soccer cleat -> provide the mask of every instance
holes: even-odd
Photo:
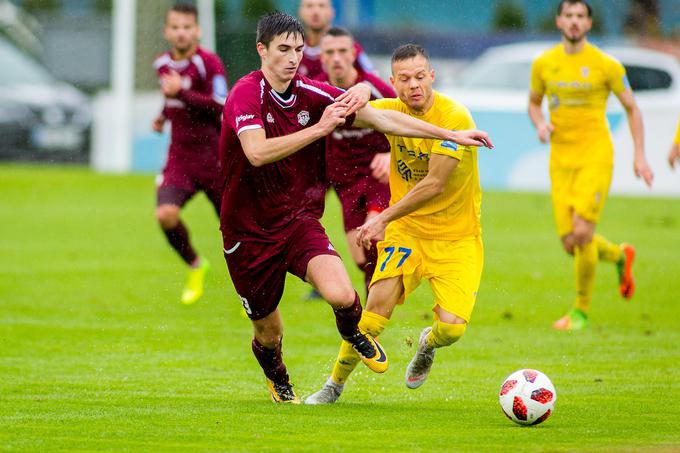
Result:
[[[267,383],[270,393],[271,397],[274,402],[279,403],[300,404],[301,402],[295,393],[292,385],[288,380],[283,383],[277,383],[267,378]]]
[[[344,388],[344,385],[336,384],[330,377],[322,388],[315,393],[309,396],[304,400],[304,404],[311,405],[315,405],[330,404],[336,402],[340,396]]]
[[[424,383],[428,376],[432,366],[436,350],[428,345],[427,340],[428,335],[432,329],[431,327],[426,327],[421,333],[417,352],[412,359],[406,369],[405,380],[406,386],[411,389],[415,389],[419,387]]]
[[[583,311],[576,308],[573,308],[564,316],[553,323],[553,328],[559,330],[581,330],[585,329],[588,325],[588,321],[587,316]]]
[[[205,258],[201,258],[199,266],[195,268],[191,268],[188,273],[187,280],[181,296],[181,302],[186,305],[190,305],[196,302],[202,295],[204,291],[204,282],[205,274],[210,270],[210,264]]]
[[[384,351],[378,341],[369,334],[357,331],[354,335],[346,339],[352,346],[359,355],[362,361],[368,368],[377,373],[382,373],[386,371],[388,367],[388,359]]]
[[[635,249],[631,244],[621,243],[622,256],[621,260],[617,263],[617,268],[619,279],[619,291],[622,297],[626,299],[631,299],[635,289],[635,282],[632,273],[632,267],[635,256]]]

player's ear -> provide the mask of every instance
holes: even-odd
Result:
[[[266,47],[263,43],[259,42],[256,44],[256,48],[259,55],[262,58],[266,57],[267,52],[267,48]]]

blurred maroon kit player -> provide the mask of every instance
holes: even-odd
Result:
[[[364,272],[366,287],[370,282],[376,265],[377,251],[375,244],[367,251],[356,244],[356,229],[365,223],[367,219],[380,213],[389,206],[390,194],[388,181],[389,177],[390,146],[384,134],[370,129],[362,129],[342,125],[327,137],[327,177],[330,185],[335,191],[342,205],[344,226],[350,251],[355,263]],[[334,26],[328,30],[321,43],[321,56],[325,70],[317,79],[345,89],[362,82],[371,87],[371,99],[396,97],[396,93],[392,87],[374,74],[360,72],[353,66],[356,61],[356,52],[352,35],[347,30]]]
[[[284,13],[277,12],[263,16],[258,23],[256,47],[261,60],[261,69],[244,77],[235,84],[225,106],[220,145],[220,156],[225,177],[225,188],[222,202],[221,221],[225,257],[231,278],[254,327],[253,352],[264,372],[272,399],[277,402],[298,402],[282,358],[283,323],[278,309],[287,271],[313,284],[333,309],[339,333],[358,353],[364,363],[375,372],[384,372],[388,366],[387,356],[372,336],[359,330],[362,308],[344,267],[319,222],[323,210],[325,194],[325,148],[324,137],[343,124],[371,127],[386,133],[446,140],[478,146],[485,135],[477,131],[447,131],[394,111],[378,110],[366,105],[370,96],[370,87],[360,83],[346,92],[296,74],[303,50],[304,30],[296,19]]]
[[[153,65],[158,74],[165,101],[163,112],[154,120],[152,128],[160,133],[166,120],[171,122],[171,138],[166,165],[158,179],[157,200],[157,218],[170,244],[190,267],[189,276],[181,299],[186,305],[195,302],[203,294],[203,277],[208,268],[207,261],[198,257],[190,242],[188,230],[179,218],[180,209],[199,191],[204,191],[218,213],[221,205],[222,187],[220,179],[218,151],[220,127],[220,117],[227,94],[227,86],[224,68],[218,56],[199,47],[198,40],[200,35],[195,8],[190,5],[178,4],[168,11],[166,17],[165,36],[171,46],[170,50],[157,57]]]
[[[320,76],[324,72],[322,64],[320,43],[323,36],[331,26],[335,13],[331,0],[301,0],[298,12],[298,15],[305,28],[305,46],[303,52],[303,57],[298,70],[301,74],[310,78],[315,79]],[[372,73],[374,70],[370,60],[359,43],[354,41],[354,46],[356,57],[354,64],[355,68],[361,73]]]

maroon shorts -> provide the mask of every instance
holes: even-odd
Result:
[[[367,176],[357,180],[351,184],[331,183],[339,198],[342,206],[345,232],[348,232],[359,227],[365,223],[366,217],[369,211],[374,211],[381,212],[389,206],[390,195],[389,186],[380,182],[371,176]]]
[[[166,164],[161,175],[157,178],[157,205],[168,204],[176,205],[181,207],[199,191],[203,191],[212,203],[219,216],[223,188],[221,183],[219,162],[216,157],[207,158],[200,153],[196,153],[200,158],[191,161],[182,155],[178,157],[171,150]]]
[[[285,239],[277,242],[236,241],[223,236],[224,254],[233,284],[249,317],[253,320],[261,319],[275,311],[282,297],[287,271],[304,281],[309,261],[316,256],[323,255],[339,256],[331,244],[322,225],[316,220],[298,220],[290,228],[290,233],[285,235]]]

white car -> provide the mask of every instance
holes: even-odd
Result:
[[[549,189],[548,165],[549,147],[540,143],[527,114],[529,81],[532,62],[541,52],[556,44],[555,42],[533,42],[505,45],[491,48],[463,69],[453,84],[439,86],[439,91],[461,102],[470,109],[478,127],[489,132],[497,148],[491,151],[481,151],[479,155],[480,175],[483,187],[490,188],[545,191]],[[645,131],[645,146],[648,160],[655,174],[652,191],[634,176],[632,166],[633,146],[625,113],[615,96],[610,96],[607,115],[611,128],[615,151],[615,166],[611,192],[635,194],[680,194],[680,174],[669,169],[666,160],[680,114],[680,63],[669,55],[641,48],[603,46],[602,50],[616,57],[626,68],[627,74],[643,116]],[[547,117],[547,107],[544,102],[544,109]]]

